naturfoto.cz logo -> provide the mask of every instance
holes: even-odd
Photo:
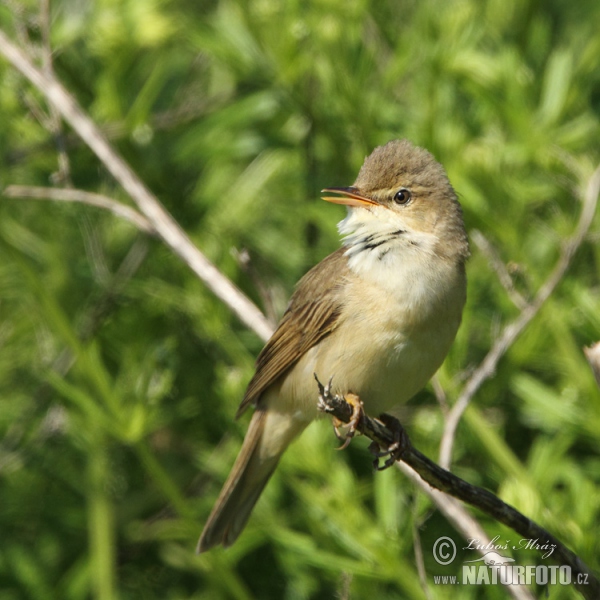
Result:
[[[556,585],[587,584],[587,574],[577,573],[577,581],[573,580],[571,567],[567,565],[558,566],[536,565],[514,565],[515,560],[506,554],[509,548],[514,549],[533,549],[544,552],[543,558],[550,556],[556,547],[552,544],[540,544],[538,540],[520,540],[518,544],[510,546],[508,542],[504,544],[497,544],[499,536],[484,546],[479,540],[471,539],[468,545],[461,549],[466,550],[474,549],[486,552],[482,557],[467,561],[463,565],[459,576],[433,575],[434,583],[444,585],[494,585],[498,584],[507,585]],[[453,562],[457,554],[456,544],[451,538],[444,536],[436,540],[433,547],[433,556],[437,563],[445,566]]]

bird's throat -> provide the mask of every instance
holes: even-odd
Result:
[[[412,256],[416,250],[429,253],[435,240],[435,236],[416,231],[383,206],[368,210],[362,209],[350,209],[347,217],[337,225],[342,238],[343,244],[346,248],[346,255],[349,259],[373,261],[393,261],[394,255],[406,253]]]
[[[338,228],[342,236],[349,269],[365,281],[365,285],[372,284],[385,289],[395,295],[399,294],[408,305],[435,302],[439,294],[449,293],[464,275],[464,269],[457,267],[457,263],[448,261],[437,252],[440,242],[436,234],[415,230],[409,223],[403,222],[395,215],[373,214],[374,210],[350,209],[347,217],[339,223]],[[388,211],[383,206],[380,211]]]

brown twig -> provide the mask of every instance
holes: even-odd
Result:
[[[397,462],[396,466],[417,486],[427,495],[447,519],[467,541],[475,539],[479,541],[483,548],[475,550],[482,556],[486,554],[485,546],[493,542],[480,524],[457,499],[431,486],[411,467],[407,463]],[[506,585],[506,592],[517,600],[532,600],[535,598],[525,586]]]
[[[404,462],[395,462],[396,466],[422,490],[462,535],[467,540],[480,540],[480,546],[484,547],[492,541],[477,520],[466,509],[460,502],[453,497],[438,490],[430,485],[412,468]],[[516,600],[533,600],[533,596],[527,588],[523,586],[506,585],[506,592]],[[418,570],[422,588],[427,596],[427,588],[423,564],[418,563],[420,557],[416,556]],[[320,395],[329,393],[330,385],[324,388],[317,379]],[[483,557],[486,553],[483,548],[475,550]],[[415,553],[418,554],[416,548],[418,542],[415,538]]]
[[[598,166],[588,181],[578,222],[573,234],[564,244],[559,258],[554,268],[533,299],[525,307],[516,319],[504,328],[481,363],[474,371],[466,383],[462,392],[447,416],[440,449],[440,464],[446,468],[450,466],[455,433],[459,422],[469,403],[482,384],[494,374],[499,361],[535,316],[563,278],[575,253],[581,245],[591,225],[596,209],[600,187],[600,166]]]
[[[84,112],[73,97],[55,78],[35,67],[29,58],[0,31],[0,53],[19,71],[59,110],[63,117],[97,156],[107,169],[131,197],[141,212],[153,226],[157,234],[194,272],[221,301],[225,303],[243,323],[264,340],[268,339],[274,330],[259,309],[199,251],[179,225],[159,201],[146,187],[129,166],[111,146],[95,124]]]
[[[578,556],[566,547],[550,533],[487,490],[470,484],[433,462],[409,443],[405,447],[399,460],[409,466],[430,486],[474,506],[497,521],[512,529],[524,538],[542,540],[554,548],[552,559],[558,564],[571,566],[572,578],[575,586],[585,599],[596,600],[600,597],[600,582]],[[365,414],[358,423],[357,430],[383,448],[391,447],[396,441],[394,434],[380,421]],[[348,423],[352,417],[353,409],[342,397],[322,394],[323,386],[319,385],[321,393],[320,400],[325,406],[326,412],[336,417],[344,423]],[[576,582],[585,580],[586,584],[582,585]]]

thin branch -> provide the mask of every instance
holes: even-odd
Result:
[[[487,490],[470,484],[438,465],[414,448],[405,436],[402,453],[398,459],[413,469],[429,486],[474,506],[497,521],[512,529],[526,539],[537,540],[554,548],[551,557],[556,564],[571,566],[573,584],[586,599],[593,600],[600,598],[600,582],[578,556],[566,547],[550,533]],[[380,421],[363,414],[357,425],[357,431],[365,435],[383,449],[391,447],[397,442],[397,437]],[[353,407],[340,396],[322,395],[323,387],[319,384],[321,393],[320,402],[326,412],[345,423],[349,423],[353,416]],[[586,581],[587,585],[579,585],[577,581]]]
[[[482,384],[494,374],[499,361],[535,316],[560,282],[569,267],[574,254],[582,244],[591,225],[596,209],[600,187],[600,165],[590,178],[587,185],[580,216],[574,233],[564,244],[559,258],[553,270],[532,301],[528,303],[517,318],[505,327],[494,343],[486,356],[467,381],[462,392],[447,417],[440,451],[440,464],[446,468],[450,466],[455,433],[459,422],[469,403]]]
[[[503,262],[491,242],[478,230],[474,229],[469,232],[469,236],[488,261],[492,268],[496,273],[500,282],[506,291],[514,305],[522,311],[527,305],[527,301],[516,289],[512,278]]]
[[[351,582],[352,584],[353,576],[351,572],[344,571],[341,576],[339,587],[339,591],[337,592],[336,597],[340,600],[349,600],[350,596]]]
[[[472,516],[456,498],[442,492],[428,484],[414,469],[404,462],[397,462],[396,466],[422,490],[433,502],[447,519],[460,533],[466,541],[474,539],[479,540],[483,547],[493,542],[476,519]],[[520,586],[506,585],[506,591],[516,600],[533,600],[534,597],[527,588]],[[476,551],[482,556],[486,555],[487,550],[480,549]]]
[[[231,251],[237,263],[250,279],[260,298],[265,310],[265,316],[275,329],[279,320],[279,312],[275,306],[273,289],[269,288],[252,262],[249,252],[244,248],[239,251],[235,248]]]
[[[120,202],[103,195],[75,189],[68,189],[28,186],[11,185],[2,192],[6,197],[72,202],[77,202],[105,209],[128,221],[144,233],[151,235],[156,235],[156,231],[150,221],[137,211]]]
[[[423,551],[417,518],[417,512],[415,508],[412,521],[413,521],[412,531],[414,548],[415,561],[420,584],[424,594],[427,600],[433,600],[433,598],[427,582]],[[415,506],[416,508],[416,500],[415,502]]]
[[[239,319],[262,339],[267,340],[273,331],[272,327],[259,309],[199,251],[179,225],[115,150],[111,146],[91,119],[85,114],[76,101],[56,79],[36,68],[24,53],[8,39],[4,32],[0,31],[0,53],[19,71],[59,110],[63,117],[97,156],[107,169],[131,197],[141,212],[153,226],[157,234],[194,272],[218,298],[222,301],[237,315]]]
[[[600,342],[596,342],[596,343],[589,347],[584,347],[584,353],[593,372],[597,383],[600,388]]]
[[[439,405],[443,415],[446,416],[450,409],[446,393],[441,383],[437,374],[435,374],[431,380],[432,387],[437,401]]]
[[[70,162],[66,149],[66,145],[61,118],[59,113],[55,106],[49,103],[49,107],[50,117],[48,121],[49,130],[53,137],[57,146],[59,171],[54,176],[55,182],[68,187],[72,187]],[[45,73],[49,76],[54,77],[54,72],[53,59],[50,35],[51,21],[50,0],[41,0],[40,5],[40,25],[42,37],[42,46],[43,68]]]

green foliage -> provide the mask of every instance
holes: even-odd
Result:
[[[519,293],[530,299],[554,267],[563,241],[576,227],[581,191],[600,159],[597,140],[600,134],[600,5],[592,0],[568,3],[503,0],[404,1],[148,0],[53,1],[51,15],[54,70],[211,261],[266,310],[280,315],[296,280],[338,244],[335,226],[344,211],[318,200],[322,187],[351,184],[363,159],[375,145],[403,136],[431,150],[446,168],[463,204],[468,228],[481,230],[508,265]],[[505,598],[504,588],[433,586],[432,574],[456,574],[458,566],[442,568],[432,558],[433,543],[442,535],[461,538],[404,477],[393,471],[373,475],[363,441],[338,454],[328,423],[317,423],[288,451],[241,538],[231,549],[194,556],[195,541],[238,450],[245,425],[232,420],[261,344],[158,242],[143,243],[130,225],[88,206],[2,198],[0,205],[0,532],[0,599],[332,598],[348,589],[351,598],[424,598],[416,568],[414,530],[419,530],[432,598]],[[600,552],[600,395],[580,348],[600,338],[599,219],[559,288],[501,362],[496,376],[484,385],[457,430],[454,470],[470,481],[491,489],[554,533],[598,571]],[[0,61],[0,184],[60,185],[55,139],[41,117],[49,112],[44,99],[5,63]],[[469,268],[469,297],[463,328],[438,378],[452,402],[470,369],[481,361],[501,327],[518,314],[485,257],[474,246]],[[64,132],[73,185],[128,201],[91,152],[69,131]],[[436,458],[444,421],[431,390],[411,401],[406,422],[414,445]],[[38,2],[14,0],[0,7],[0,27],[37,56],[43,39]],[[518,535],[481,516],[488,534],[518,543]],[[126,257],[139,257],[142,265],[120,285],[118,272]],[[512,553],[518,564],[540,564],[539,554],[523,550]],[[572,588],[551,587],[549,598],[573,598]],[[249,270],[235,257],[244,249],[251,258]]]

